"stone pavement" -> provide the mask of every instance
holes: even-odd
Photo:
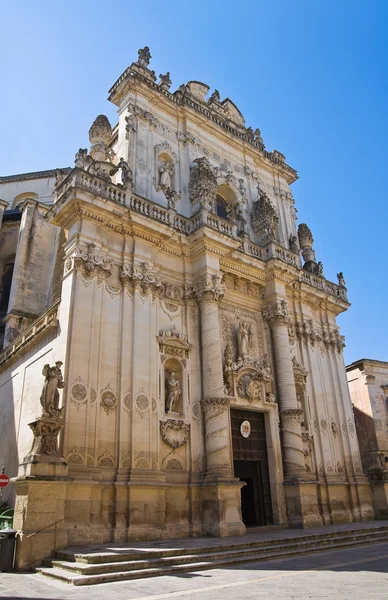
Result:
[[[383,543],[343,550],[333,551],[266,562],[244,564],[240,566],[132,581],[127,581],[79,588],[55,581],[48,580],[37,574],[0,574],[0,598],[59,600],[84,600],[92,598],[97,600],[109,598],[113,600],[160,600],[164,599],[205,600],[251,599],[269,600],[388,600],[388,543]]]

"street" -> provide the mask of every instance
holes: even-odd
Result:
[[[286,600],[321,600],[325,599],[346,600],[386,600],[388,596],[388,543],[383,543],[336,551],[332,551],[267,562],[254,562],[230,568],[194,572],[177,575],[81,587],[73,586],[46,578],[36,574],[0,574],[0,598],[64,600],[106,599],[117,600],[158,600],[167,599],[220,600],[253,598],[257,599]]]

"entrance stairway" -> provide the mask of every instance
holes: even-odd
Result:
[[[44,566],[36,569],[42,575],[76,585],[87,585],[143,578],[216,568],[227,568],[240,563],[284,558],[328,550],[337,550],[367,544],[388,542],[388,521],[379,521],[327,526],[323,528],[306,530],[283,530],[248,533],[246,537],[223,538],[215,541],[215,538],[191,538],[144,543],[106,544],[81,548],[71,548],[57,552],[55,559],[47,559]]]

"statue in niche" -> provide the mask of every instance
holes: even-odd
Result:
[[[47,417],[56,419],[60,419],[62,416],[62,409],[59,409],[59,394],[58,389],[63,389],[65,386],[61,370],[62,362],[58,360],[51,368],[49,364],[44,365],[42,373],[45,378],[45,380],[40,398],[40,402],[42,407],[42,417]]]
[[[151,56],[150,51],[148,46],[146,46],[142,49],[138,49],[138,59],[137,64],[141,67],[147,69],[150,61],[151,60]]]
[[[176,407],[180,398],[181,393],[180,382],[179,380],[175,378],[175,372],[170,370],[169,375],[167,382],[167,392],[168,392],[166,404],[166,412],[171,413],[175,412]]]
[[[252,344],[252,329],[251,324],[245,321],[241,321],[239,325],[238,332],[238,339],[239,357],[244,358],[250,355],[250,352]]]
[[[167,188],[171,188],[172,177],[173,171],[172,165],[167,161],[164,161],[164,164],[159,168],[160,178],[160,186]]]

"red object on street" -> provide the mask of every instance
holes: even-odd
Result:
[[[9,482],[9,477],[5,474],[0,474],[0,488],[7,486]]]

